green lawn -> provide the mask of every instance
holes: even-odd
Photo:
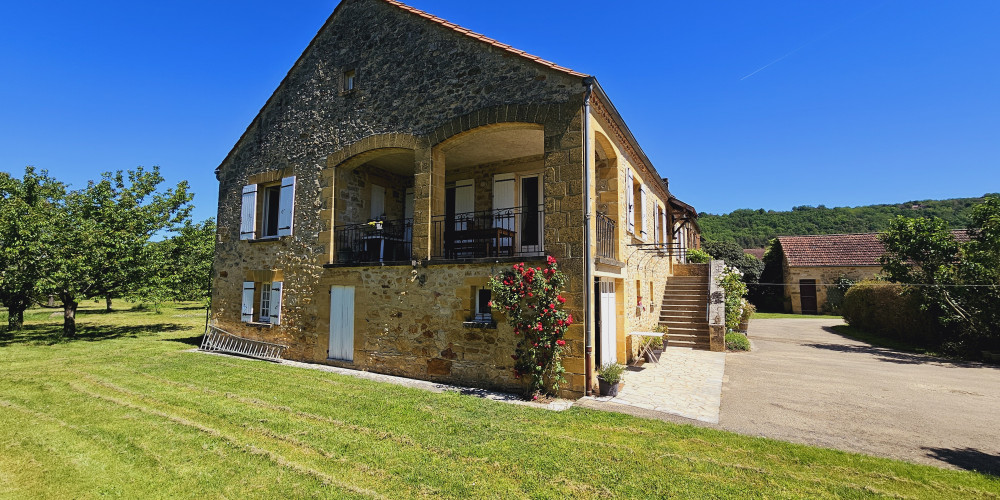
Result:
[[[842,319],[842,316],[836,315],[808,315],[784,313],[755,312],[751,319]]]
[[[81,339],[63,342],[55,333],[60,323],[51,310],[31,310],[25,334],[0,334],[0,498],[189,497],[232,498],[329,497],[575,497],[790,498],[817,497],[996,498],[1000,493],[1000,479],[975,473],[955,471],[738,435],[714,430],[576,408],[558,413],[450,393],[438,394],[274,364],[188,352],[198,341],[205,312],[197,307],[168,307],[159,315],[152,312],[99,313],[96,305],[80,312]]]

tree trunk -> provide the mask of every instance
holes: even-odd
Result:
[[[75,320],[75,315],[78,304],[74,299],[67,297],[63,297],[64,319],[63,332],[64,336],[75,336],[77,331]]]
[[[8,330],[9,332],[22,330],[24,321],[23,314],[25,309],[22,308],[16,307],[8,307]]]
[[[112,312],[112,299],[110,295],[111,294],[109,294],[105,296],[106,302],[106,312]]]

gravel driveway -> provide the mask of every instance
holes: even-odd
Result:
[[[937,466],[977,470],[1000,476],[1000,368],[994,365],[955,362],[878,348],[837,335],[830,327],[843,322],[829,319],[774,319],[752,321],[749,333],[753,352],[727,355],[719,427],[740,433],[895,458]]]

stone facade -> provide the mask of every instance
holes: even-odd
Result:
[[[471,36],[426,15],[385,0],[343,0],[217,170],[220,187],[212,323],[238,335],[287,344],[289,358],[460,384],[511,390],[521,387],[510,371],[516,338],[500,316],[494,325],[469,325],[479,287],[515,261],[543,263],[545,255],[555,256],[568,277],[566,310],[577,318],[585,318],[584,297],[585,245],[597,246],[584,240],[584,201],[588,195],[618,221],[616,260],[604,274],[620,283],[618,325],[619,359],[629,358],[628,331],[653,329],[659,300],[645,299],[648,293],[660,297],[673,260],[671,253],[629,245],[656,243],[653,235],[637,236],[624,232],[626,171],[649,192],[643,218],[666,208],[670,193],[653,168],[645,163],[614,114],[596,112],[585,117],[583,75],[522,56],[483,37]],[[493,180],[498,174],[539,175],[543,249],[516,258],[444,259],[435,253],[440,246],[437,219],[445,213],[450,187],[463,178],[474,181],[474,210],[493,209]],[[384,189],[384,217],[403,218],[408,190],[412,195],[412,225],[406,263],[344,265],[338,228],[367,222],[372,211],[374,185]],[[289,235],[241,240],[246,187],[262,187],[294,176],[294,216]],[[332,286],[353,287],[353,347],[350,361],[330,359]],[[584,394],[585,324],[578,321],[567,333],[565,397]],[[245,282],[255,287],[252,305],[263,311],[261,284],[282,282],[278,305],[281,320],[246,319]],[[593,158],[584,158],[585,149],[598,141],[603,147]],[[591,193],[583,193],[583,174],[591,175]],[[584,121],[598,125],[584,138]],[[644,296],[646,310],[637,309],[637,295]],[[258,202],[257,217],[266,209]]]
[[[796,314],[802,314],[800,280],[807,279],[815,280],[816,286],[816,296],[818,313],[828,313],[827,298],[828,288],[843,276],[855,281],[873,278],[880,274],[882,270],[880,266],[838,266],[794,267],[789,266],[786,259],[783,268],[785,287],[786,308]]]

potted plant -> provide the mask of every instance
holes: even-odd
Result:
[[[662,337],[643,337],[643,350],[645,361],[649,363],[658,362],[660,354],[663,349],[663,341]]]
[[[621,379],[625,366],[618,363],[607,363],[600,367],[598,371],[599,390],[601,395],[614,397],[618,395]]]
[[[742,307],[740,321],[738,328],[738,330],[745,334],[748,330],[749,322],[751,318],[756,311],[756,307],[751,303],[745,299],[742,299]]]

